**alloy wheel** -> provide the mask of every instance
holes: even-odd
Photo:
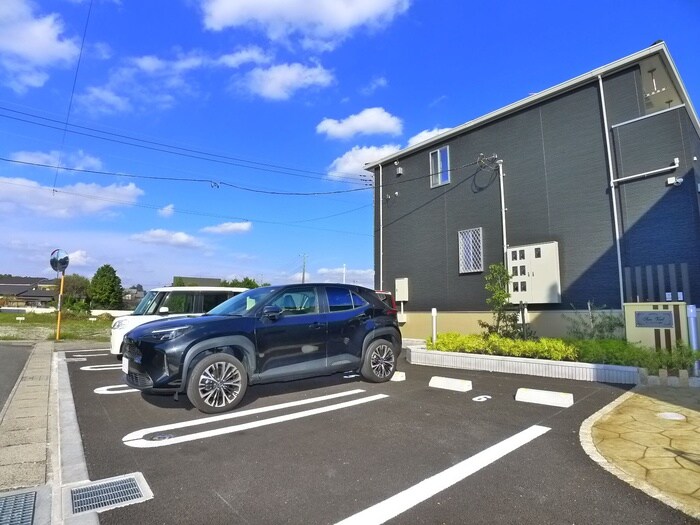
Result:
[[[204,370],[199,378],[198,387],[199,394],[202,400],[208,405],[212,407],[218,408],[226,406],[233,402],[241,391],[241,377],[240,372],[237,367],[228,362],[220,361],[211,365]]]
[[[373,373],[379,378],[383,379],[389,376],[393,372],[395,361],[393,350],[388,344],[381,344],[376,347],[372,353],[370,362]]]

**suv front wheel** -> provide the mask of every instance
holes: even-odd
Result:
[[[193,369],[188,381],[187,394],[190,401],[196,408],[205,413],[220,413],[231,409],[240,403],[246,391],[248,382],[246,370],[240,361],[230,354],[222,353],[216,353],[207,356],[200,360]]]
[[[365,353],[365,357],[361,369],[361,374],[364,379],[368,381],[377,383],[389,381],[394,374],[396,367],[396,356],[393,345],[389,340],[379,339],[371,342]]]

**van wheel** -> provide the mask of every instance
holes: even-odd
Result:
[[[215,353],[205,357],[196,364],[188,380],[187,393],[188,398],[197,409],[205,413],[217,413],[224,412],[233,408],[240,403],[246,391],[248,382],[246,370],[240,361],[231,355],[224,353]]]
[[[365,380],[377,383],[389,381],[395,372],[396,366],[396,356],[393,345],[389,340],[379,339],[371,342],[366,351],[361,370],[361,374]]]

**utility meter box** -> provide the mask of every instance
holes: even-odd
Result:
[[[561,302],[561,286],[558,242],[553,241],[543,243],[508,247],[507,252],[507,265],[511,278],[510,285],[511,303],[516,304],[523,302],[529,304],[535,304],[542,303],[549,304]]]
[[[403,302],[409,300],[408,283],[408,278],[395,278],[395,296],[394,298],[396,302]]]

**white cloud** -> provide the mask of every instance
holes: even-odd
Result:
[[[10,157],[14,160],[22,162],[41,164],[52,166],[59,166],[82,170],[102,170],[103,166],[102,161],[97,157],[87,154],[82,149],[72,153],[62,153],[56,150],[52,150],[48,152],[32,151],[20,151],[12,153]]]
[[[160,244],[179,247],[190,248],[198,248],[204,245],[194,237],[183,232],[175,232],[162,229],[152,229],[142,233],[132,235],[130,239],[141,242],[152,244]]]
[[[288,100],[297,90],[313,87],[326,87],[332,84],[335,80],[332,72],[319,65],[308,67],[298,63],[286,63],[265,68],[255,68],[247,74],[243,82],[243,86],[252,93],[267,99],[278,100]]]
[[[392,115],[380,107],[363,109],[360,113],[352,115],[342,120],[338,120],[326,118],[319,123],[316,128],[317,133],[325,133],[328,137],[346,139],[358,135],[386,134],[399,135],[402,133],[402,121],[397,117]]]
[[[255,64],[266,64],[272,62],[272,57],[268,55],[260,48],[256,46],[251,46],[229,54],[224,54],[216,60],[222,65],[231,68],[238,68],[243,65],[248,63]]]
[[[200,0],[204,16],[205,27],[212,30],[220,30],[231,27],[249,26],[262,28],[271,40],[284,40],[295,34],[299,34],[303,45],[319,50],[329,50],[359,27],[371,27],[376,28],[386,25],[409,8],[410,0],[345,0],[341,2],[334,0]]]
[[[90,113],[95,114],[110,114],[126,112],[132,110],[132,105],[128,97],[120,95],[113,90],[107,87],[103,87],[89,86],[85,93],[77,97],[79,104]]]
[[[158,214],[162,217],[171,217],[174,213],[174,204],[169,204],[164,207],[158,210]]]
[[[94,115],[141,111],[162,110],[172,108],[181,97],[198,95],[197,82],[191,80],[197,72],[214,69],[236,69],[248,64],[255,65],[267,64],[273,59],[257,46],[249,46],[221,56],[211,56],[199,51],[179,53],[172,60],[153,55],[144,55],[125,59],[121,64],[110,71],[108,80],[101,86],[90,86],[75,98],[83,110]]]
[[[368,85],[359,90],[362,95],[368,96],[372,94],[379,89],[384,88],[388,86],[388,80],[384,77],[374,77]]]
[[[85,267],[92,263],[92,259],[90,258],[85,250],[77,250],[69,253],[69,260],[70,266],[74,267],[76,266],[81,267]]]
[[[341,268],[319,268],[316,273],[319,275],[319,280],[325,282],[343,282],[343,278],[345,278],[345,282],[348,283],[358,284],[372,289],[374,285],[374,270],[370,269],[361,270],[359,269],[345,269]]]
[[[431,130],[424,130],[415,135],[408,139],[408,146],[420,143],[430,139],[438,135],[448,131],[453,128],[434,128]]]
[[[252,226],[252,222],[227,222],[215,226],[203,227],[200,231],[208,233],[224,234],[233,233],[238,233],[247,232],[251,230]]]
[[[18,214],[27,211],[41,217],[66,218],[81,216],[102,216],[107,210],[135,203],[144,192],[133,183],[122,185],[114,184],[107,186],[91,183],[81,183],[55,188],[40,185],[37,181],[21,178],[8,178],[0,177],[0,215],[8,213]]]
[[[398,145],[385,145],[377,147],[376,146],[364,147],[356,146],[340,157],[334,160],[330,167],[328,176],[331,178],[354,178],[361,180],[369,176],[368,172],[364,171],[364,164],[375,161],[399,151],[402,148]]]
[[[34,4],[26,0],[1,0],[0,5],[0,71],[3,83],[19,94],[30,88],[43,86],[48,79],[47,70],[53,67],[70,65],[77,57],[79,50],[76,39],[64,37],[63,22],[57,14],[39,15],[34,13]]]

